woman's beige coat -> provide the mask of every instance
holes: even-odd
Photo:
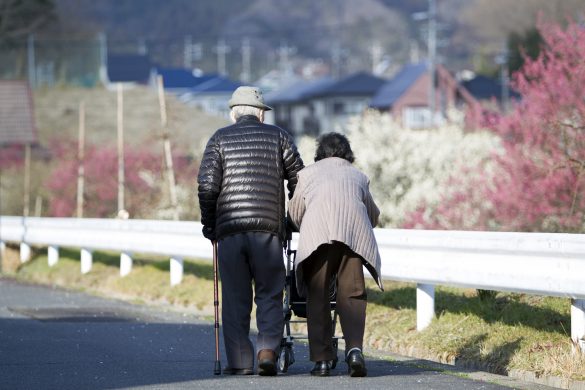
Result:
[[[382,290],[383,288],[380,273],[381,260],[372,227],[377,225],[380,212],[369,191],[369,181],[366,175],[361,172],[345,159],[330,156],[306,167],[298,173],[298,182],[293,196],[288,205],[290,217],[299,228],[300,234],[295,265],[297,289],[302,296],[306,296],[301,264],[321,245],[336,241],[344,243],[366,261],[365,265]]]

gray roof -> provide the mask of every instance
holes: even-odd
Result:
[[[392,80],[383,85],[374,96],[370,104],[371,107],[378,108],[388,108],[392,106],[414,83],[417,80],[428,70],[427,64],[424,61],[423,63],[411,64],[406,65],[394,76]]]
[[[341,79],[332,84],[321,89],[313,94],[313,97],[363,96],[374,96],[377,92],[388,80],[363,72],[358,72]]]
[[[32,143],[36,143],[38,138],[34,118],[33,103],[31,93],[27,82],[23,81],[0,81],[0,145],[10,145]]]
[[[296,83],[281,90],[271,92],[265,96],[267,103],[272,105],[283,104],[288,104],[298,102],[300,102],[313,96],[315,92],[319,91],[333,84],[335,80],[329,77],[324,77],[324,78]]]

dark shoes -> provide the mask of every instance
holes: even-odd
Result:
[[[313,376],[329,376],[330,374],[330,368],[329,361],[318,361],[317,363],[316,361],[314,368],[309,373]]]
[[[346,359],[348,366],[348,373],[350,377],[363,377],[367,376],[367,370],[365,364],[365,360],[362,352],[358,349],[351,350]]]
[[[254,372],[252,368],[237,368],[225,367],[223,371],[224,375],[253,375]]]
[[[257,360],[258,362],[258,375],[263,376],[275,376],[277,373],[276,358],[276,354],[273,350],[267,349],[263,349],[258,352]]]

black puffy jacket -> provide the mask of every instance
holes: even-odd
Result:
[[[259,231],[277,234],[282,239],[285,233],[284,180],[287,180],[288,196],[292,197],[297,181],[297,172],[303,168],[303,163],[290,134],[278,127],[261,123],[255,116],[247,115],[239,118],[235,124],[218,130],[208,141],[200,167],[198,178],[198,192],[204,236],[211,240],[220,239],[228,235],[242,232]]]

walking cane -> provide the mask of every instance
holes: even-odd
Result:
[[[221,375],[221,366],[219,352],[219,309],[218,286],[218,257],[217,242],[213,240],[213,262],[214,284],[214,307],[215,321],[214,325],[215,335],[215,358],[214,375]]]

